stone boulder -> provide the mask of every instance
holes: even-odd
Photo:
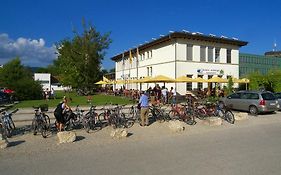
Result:
[[[59,141],[59,143],[71,143],[75,141],[76,139],[76,133],[72,131],[65,131],[61,132],[58,132],[57,134]]]
[[[242,112],[238,112],[240,113],[235,113],[234,116],[236,121],[247,120],[248,118],[248,114],[244,112],[245,113]]]
[[[214,126],[218,126],[222,125],[222,119],[218,117],[208,117],[204,122],[205,125]]]
[[[187,125],[183,122],[177,120],[175,121],[169,121],[168,123],[168,127],[169,127],[171,131],[176,132],[181,132],[185,130],[185,125]]]
[[[128,135],[128,131],[126,129],[122,129],[118,128],[119,129],[113,129],[115,130],[111,131],[110,136],[114,139],[119,139],[126,138]]]
[[[3,149],[7,148],[9,145],[9,143],[6,137],[4,137],[1,133],[0,136],[0,148]]]

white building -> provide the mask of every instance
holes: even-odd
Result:
[[[48,90],[46,89],[51,90],[53,88],[55,90],[68,90],[72,88],[70,87],[65,87],[60,84],[61,83],[56,83],[52,82],[52,77],[50,73],[34,73],[34,79],[35,81],[39,81],[41,85],[43,90]]]
[[[231,77],[239,78],[239,48],[248,44],[244,41],[240,41],[235,38],[230,39],[224,36],[220,37],[216,37],[215,35],[203,35],[202,33],[174,32],[142,45],[137,48],[131,49],[132,61],[130,61],[130,50],[110,58],[115,61],[116,80],[121,80],[125,79],[128,80],[137,79],[149,76],[165,75],[172,78],[176,78],[184,75],[192,78],[201,77],[205,79],[210,79],[213,75],[225,78]],[[169,88],[171,87],[175,87],[177,92],[181,94],[185,94],[186,90],[189,90],[197,88],[208,88],[208,83],[166,83],[165,86]],[[136,88],[144,90],[150,86],[153,87],[154,83],[150,84],[142,84],[140,88],[138,84],[130,84],[126,85],[126,88],[131,89],[136,89]],[[164,84],[159,83],[160,86]],[[116,85],[118,87],[123,85]]]
[[[51,88],[51,74],[49,73],[34,73],[34,79],[35,81],[39,81],[42,86],[42,89],[46,90],[46,89],[50,90]]]

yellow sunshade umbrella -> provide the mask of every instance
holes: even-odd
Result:
[[[193,79],[193,82],[198,82],[203,83],[208,82],[208,81],[200,77],[196,77],[198,78]]]
[[[215,83],[227,83],[228,81],[229,80],[218,77],[212,77],[211,79],[207,80],[208,82]]]
[[[143,83],[152,78],[149,76],[144,78],[136,80],[135,79],[135,83]]]
[[[241,79],[238,79],[234,78],[233,82],[236,83],[249,83],[250,82],[249,79],[245,78]]]
[[[193,82],[194,80],[194,79],[184,76],[182,76],[177,78],[176,77],[175,82]]]
[[[106,82],[101,80],[95,83],[95,84],[99,85],[103,85],[108,83]]]
[[[146,83],[150,83],[165,82],[175,82],[175,80],[171,78],[161,75],[159,75],[157,76],[152,78],[144,82]]]

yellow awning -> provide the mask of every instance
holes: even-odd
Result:
[[[95,83],[95,84],[99,85],[103,85],[108,83],[106,82],[101,80]]]
[[[217,83],[227,83],[228,81],[229,80],[218,77],[212,77],[211,79],[207,80],[208,82]]]
[[[194,79],[184,76],[182,76],[177,78],[176,77],[175,82],[193,82],[194,80]]]
[[[171,78],[161,75],[159,75],[157,76],[152,78],[144,82],[146,83],[150,83],[165,82],[175,82],[175,80]]]
[[[198,78],[193,79],[193,82],[199,82],[203,83],[208,82],[207,80],[200,77],[196,77]]]

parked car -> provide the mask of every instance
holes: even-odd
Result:
[[[277,100],[273,93],[272,93],[268,91],[241,91],[232,94],[219,100],[220,105],[225,105],[231,108],[232,109],[243,111],[247,111],[251,114],[255,115],[259,113],[269,112],[273,112],[278,110],[279,109],[279,105]]]
[[[0,92],[0,105],[3,104],[11,103],[10,102],[10,96],[8,94],[1,91]]]
[[[279,110],[281,110],[281,92],[276,93],[274,94],[279,104]]]

